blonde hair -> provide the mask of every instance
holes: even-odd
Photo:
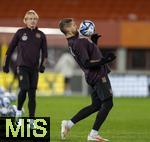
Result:
[[[26,25],[26,21],[29,15],[31,14],[35,15],[36,18],[39,19],[39,17],[37,13],[33,10],[28,10],[30,11],[27,11],[24,17],[23,21]]]

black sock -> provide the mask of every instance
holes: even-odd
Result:
[[[76,123],[81,120],[87,117],[93,113],[99,110],[100,106],[97,106],[93,104],[90,105],[80,110],[71,120],[73,123]]]
[[[23,105],[25,101],[26,97],[27,90],[23,90],[21,89],[18,95],[18,104],[17,108],[18,110],[22,110]]]
[[[108,114],[113,106],[113,102],[112,99],[113,98],[109,99],[103,102],[102,103],[101,107],[97,115],[95,122],[93,126],[93,129],[98,131],[105,120]]]
[[[35,96],[36,94],[36,90],[34,89],[29,89],[28,94],[29,101],[28,102],[29,116],[30,117],[34,117],[35,113],[36,104],[36,100]]]

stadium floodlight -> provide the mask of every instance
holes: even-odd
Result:
[[[40,28],[38,29],[42,31],[47,35],[63,35],[59,29],[57,28]],[[0,33],[16,33],[17,30],[21,28],[22,27],[0,27]]]

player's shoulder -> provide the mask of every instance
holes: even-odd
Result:
[[[19,28],[19,30],[18,28],[14,34],[16,36],[21,36],[24,32],[24,28]]]
[[[24,27],[21,27],[23,28],[20,28],[16,31],[19,32],[23,32],[28,28]]]
[[[16,33],[16,34],[20,35],[24,34],[28,32],[29,28],[25,27],[21,27],[23,28],[19,28]]]
[[[25,28],[19,28],[16,32],[17,34],[25,31]]]
[[[29,29],[26,27],[22,27],[24,28],[20,28],[16,31],[19,32],[23,32]],[[41,33],[39,34],[45,35],[44,32],[43,32],[37,28],[36,29],[35,28],[36,32]]]
[[[42,39],[45,39],[46,37],[45,33],[37,28],[38,29],[36,29],[37,31],[36,35],[41,36]]]
[[[45,33],[37,28],[37,32],[44,36],[45,36]]]
[[[77,42],[82,43],[86,43],[87,44],[91,43],[91,40],[87,37],[81,36],[80,35],[77,41]]]

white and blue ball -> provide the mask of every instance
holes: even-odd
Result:
[[[84,36],[92,36],[90,35],[94,34],[95,30],[95,25],[92,21],[88,20],[85,20],[81,22],[79,29],[80,34]]]

